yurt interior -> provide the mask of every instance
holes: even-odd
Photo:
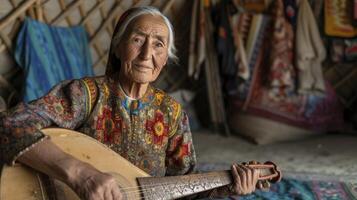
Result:
[[[233,185],[237,187],[237,178],[244,183],[242,176],[234,177],[235,164],[260,173],[253,190],[247,193],[232,189],[229,193],[219,197],[207,196],[216,199],[333,200],[357,199],[357,1],[349,0],[0,0],[0,134],[2,169],[0,188],[0,200],[31,199],[80,199],[77,197],[61,196],[60,192],[53,192],[60,183],[52,175],[38,169],[47,168],[28,165],[24,157],[38,161],[35,157],[26,156],[38,143],[31,137],[42,137],[50,140],[58,136],[46,135],[41,130],[48,127],[74,130],[88,135],[111,148],[110,142],[119,147],[111,149],[153,177],[156,173],[147,172],[145,166],[155,166],[158,162],[168,176],[171,169],[169,165],[180,166],[188,162],[194,165],[194,170],[181,173],[203,174],[228,170],[228,182],[221,179],[207,179],[211,189]],[[115,32],[122,29],[122,35],[117,47],[130,46],[132,32],[139,17],[135,18],[125,27],[117,25],[131,16],[127,9],[143,7],[157,9],[171,22],[173,29],[165,41],[153,31],[148,34],[139,32],[147,38],[138,48],[144,48],[133,61],[134,71],[138,61],[148,54],[152,55],[153,65],[159,65],[157,59],[159,48],[165,49],[166,60],[158,77],[141,84],[148,88],[156,88],[154,100],[141,100],[127,93],[124,83],[126,64],[120,59],[135,50],[128,48],[123,48],[111,54],[111,48],[117,48],[111,42],[116,40]],[[129,125],[125,125],[125,110],[120,112],[124,117],[114,114],[115,110],[126,106],[117,101],[118,107],[101,106],[102,94],[111,93],[111,86],[103,86],[105,81],[93,83],[87,80],[106,80],[106,76],[118,79],[120,88],[131,107],[138,101],[138,114],[129,114]],[[133,141],[137,135],[136,146],[141,142],[140,133],[153,152],[161,155],[152,160],[142,156],[143,161],[132,158],[131,151],[119,146],[120,141]],[[140,199],[174,199],[181,196],[168,196],[180,190],[178,186],[166,191],[167,196],[148,196],[142,193]],[[213,175],[206,175],[181,187],[183,196],[187,196],[185,188],[204,188],[201,181]],[[106,166],[114,166],[113,155],[101,155],[88,143],[94,154],[86,157],[98,156]],[[107,66],[120,65],[120,75],[107,73]],[[79,123],[72,125],[71,121],[85,121],[85,117],[91,118],[84,127]],[[18,166],[26,170],[12,173],[11,177],[7,174]],[[184,143],[172,156],[173,145]],[[150,105],[155,103],[160,104],[152,114]],[[135,125],[135,116],[143,120],[142,125]],[[79,108],[79,114],[68,112],[73,108]],[[27,197],[16,192],[23,187]],[[72,86],[63,86],[63,82],[74,81]],[[118,57],[119,62],[110,62],[111,56]],[[37,184],[40,192],[28,189]],[[161,25],[145,26],[150,31]],[[80,100],[97,93],[99,97]],[[92,113],[103,107],[92,120]],[[12,190],[9,184],[21,184]],[[160,41],[152,48],[150,41]],[[116,101],[116,93],[108,101]],[[80,82],[89,87],[74,85]],[[62,135],[58,135],[61,141],[67,138]],[[62,90],[55,93],[61,83]],[[93,134],[92,129],[104,137]],[[36,177],[33,182],[29,181],[31,176]],[[70,151],[58,144],[63,151]],[[54,184],[52,189],[43,187]],[[73,100],[68,102],[59,97]],[[138,69],[141,74],[146,69]],[[137,199],[128,195],[127,199]],[[67,120],[61,124],[56,121]],[[163,26],[168,30],[166,21]],[[108,168],[99,168],[102,172]],[[97,199],[115,199],[103,197]]]

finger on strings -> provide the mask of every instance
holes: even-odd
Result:
[[[114,200],[121,199],[123,198],[123,195],[119,188],[117,187],[118,188],[113,188],[111,192],[112,195]]]
[[[107,189],[105,190],[103,196],[104,194],[104,199],[107,200],[115,200],[113,197],[112,192],[111,194],[111,189]]]

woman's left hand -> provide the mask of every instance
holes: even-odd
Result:
[[[258,180],[260,174],[260,170],[252,168],[243,164],[233,164],[231,168],[233,179],[232,189],[234,194],[237,195],[244,195],[249,194],[255,191]]]

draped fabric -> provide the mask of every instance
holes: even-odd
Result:
[[[213,22],[216,28],[215,39],[219,64],[220,66],[220,73],[222,77],[223,83],[222,81],[223,87],[227,93],[236,93],[236,86],[238,82],[237,71],[237,66],[235,60],[235,48],[234,43],[230,21],[231,15],[236,12],[230,0],[224,0],[217,4],[217,6],[212,10]]]
[[[302,94],[325,95],[326,90],[324,80],[322,69],[322,62],[326,57],[326,53],[324,45],[321,38],[315,18],[309,4],[308,0],[301,0],[300,5],[300,9],[298,15],[298,19],[296,37],[296,63],[298,71],[299,83],[298,88],[298,92]]]
[[[85,76],[93,76],[92,62],[88,42],[88,37],[84,27],[80,26],[72,27],[57,27],[48,25],[29,18],[26,18],[17,38],[15,50],[15,58],[20,67],[24,69],[25,77],[25,84],[23,100],[26,102],[36,99],[45,94],[56,84],[63,80],[77,78],[81,78]]]
[[[230,95],[237,95],[242,99],[248,98],[250,85],[254,68],[261,63],[258,63],[260,53],[263,47],[263,40],[265,36],[268,25],[270,21],[270,17],[262,14],[255,14],[244,12],[238,12],[232,1],[226,0],[221,2],[220,2],[212,12],[212,16],[214,16],[214,21],[216,28],[216,43],[220,66],[223,85],[226,93]]]
[[[263,59],[265,47],[266,48],[264,43],[267,38],[266,37],[267,31],[269,31],[269,26],[271,19],[269,16],[262,14],[254,14],[249,16],[249,14],[242,14],[241,17],[243,22],[245,18],[250,18],[251,22],[249,26],[249,31],[245,31],[244,36],[242,33],[243,39],[244,44],[245,42],[245,49],[247,57],[249,76],[246,81],[239,85],[238,90],[238,95],[239,99],[245,100],[248,102],[250,98],[250,93],[252,84],[255,80],[255,76],[256,72],[255,72],[263,63],[264,57]]]
[[[284,9],[284,5],[282,0],[275,1],[274,9],[273,30],[271,40],[271,47],[272,47],[269,58],[269,85],[271,87],[272,93],[278,99],[284,98],[288,96],[295,91],[295,82],[296,74],[293,63],[293,54],[294,34],[292,25],[285,19]]]
[[[300,1],[300,7],[294,6],[296,1],[292,0],[283,1],[279,0],[274,2],[275,15],[273,16],[271,27],[268,26],[267,31],[259,32],[254,30],[264,30],[264,23],[259,23],[259,14],[250,15],[246,13],[241,14],[244,23],[237,23],[244,28],[239,29],[243,40],[249,42],[251,37],[251,41],[256,41],[252,47],[254,53],[252,58],[248,59],[250,74],[249,79],[240,85],[238,94],[230,97],[230,110],[243,110],[248,114],[261,117],[318,132],[332,131],[341,130],[344,126],[342,108],[335,92],[331,85],[323,79],[321,68],[321,62],[325,57],[325,52],[312,11],[307,0]],[[258,35],[257,40],[253,37],[250,30]],[[252,18],[257,17],[256,23]],[[293,31],[296,27],[296,36]],[[265,38],[260,43],[260,38]],[[249,51],[247,51],[247,57],[249,57]]]

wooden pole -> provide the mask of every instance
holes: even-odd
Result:
[[[113,9],[112,10],[104,21],[100,26],[100,27],[92,37],[90,40],[90,44],[92,45],[94,41],[96,41],[97,40],[99,35],[102,31],[106,29],[106,27],[110,24],[111,20],[115,17],[120,10],[122,10],[122,8],[118,5]]]
[[[82,0],[78,0],[72,3],[66,8],[65,8],[66,10],[59,15],[54,19],[51,22],[51,24],[57,25],[58,24],[65,18],[75,9],[82,3]],[[69,18],[67,20],[70,24],[71,25]],[[62,2],[61,5],[62,6],[63,6]]]
[[[32,6],[37,0],[28,0],[26,1],[25,1],[9,15],[5,17],[5,18],[0,21],[0,30],[2,30],[10,23],[25,12],[28,8]]]
[[[171,0],[167,1],[162,10],[163,15],[164,14],[168,14],[167,13],[170,9],[174,2],[174,0]]]
[[[345,85],[343,84],[349,80],[353,80],[353,79],[357,74],[357,69],[353,69],[355,70],[351,70],[353,71],[349,73],[345,76],[343,77],[345,78],[340,79],[337,83],[332,86],[336,89],[337,89],[342,86]]]
[[[0,37],[3,41],[6,49],[7,48],[9,51],[10,52],[12,52],[12,48],[11,41],[4,33],[0,32]]]
[[[81,21],[80,24],[82,24],[82,25],[87,23],[91,15],[93,15],[97,9],[101,8],[104,4],[104,1],[102,1],[98,3],[86,13],[88,14],[84,16]]]
[[[36,8],[37,20],[43,22],[43,12],[41,4],[41,0],[37,0],[36,3]]]

